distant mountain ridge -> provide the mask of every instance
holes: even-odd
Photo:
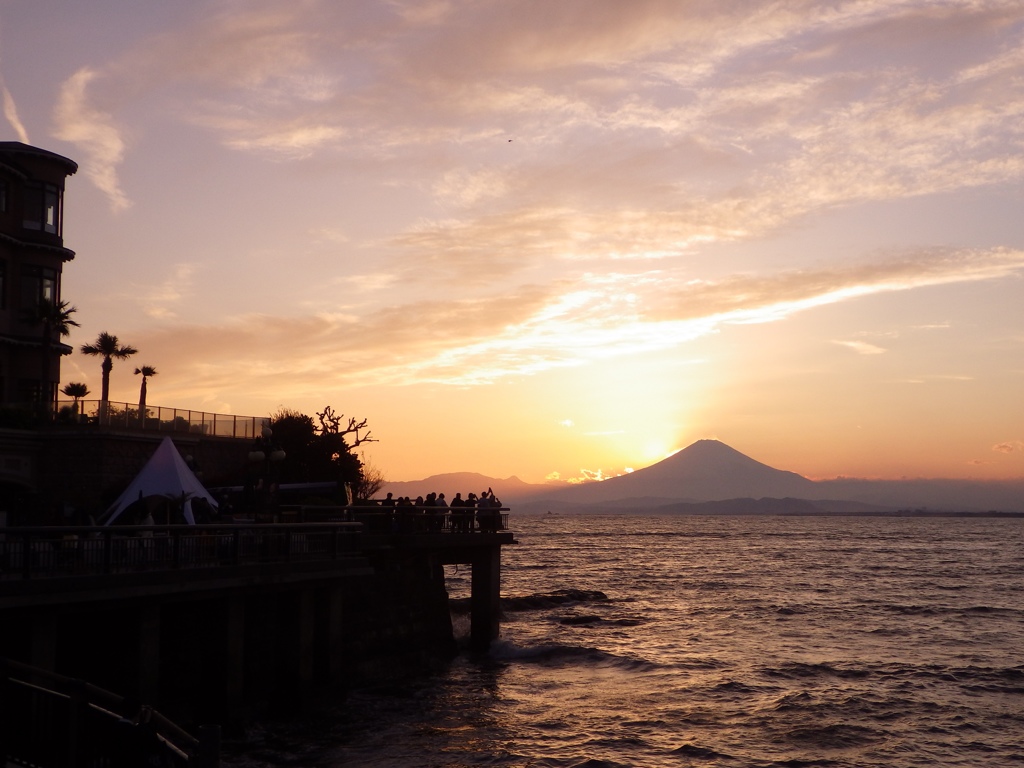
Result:
[[[792,513],[809,513],[813,510],[841,513],[877,513],[905,508],[956,511],[1024,511],[1024,479],[1012,481],[930,480],[883,481],[856,479],[813,481],[793,472],[772,468],[716,440],[700,440],[660,462],[628,474],[601,481],[575,485],[526,483],[515,476],[501,480],[470,472],[440,474],[418,481],[389,483],[380,491],[413,497],[431,492],[444,492],[449,499],[457,492],[478,494],[489,486],[506,505],[514,503],[520,511],[584,511],[588,510],[654,512],[673,514],[762,514],[780,510],[778,502],[785,502]]]
[[[390,482],[385,484],[377,495],[382,498],[389,491],[396,497],[408,496],[414,499],[432,492],[445,494],[445,498],[450,501],[456,493],[461,493],[464,498],[470,493],[479,495],[490,487],[500,500],[519,499],[534,495],[546,486],[527,483],[514,476],[504,479],[492,478],[478,473],[466,472],[458,472],[434,475],[422,480]]]

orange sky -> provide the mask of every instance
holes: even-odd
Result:
[[[66,265],[62,296],[78,307],[75,348],[105,329],[141,351],[112,371],[112,399],[136,402],[140,383],[133,367],[152,364],[148,403],[256,416],[288,406],[312,414],[326,406],[369,421],[377,439],[364,454],[393,481],[461,470],[534,481],[613,475],[652,463],[700,438],[715,437],[765,463],[812,477],[1024,477],[1024,215],[1024,9],[1019,2],[723,2],[659,1],[465,2],[192,1],[168,4],[0,2],[0,68],[6,135],[66,155],[82,166],[67,186],[64,236],[78,257]],[[99,387],[99,362],[76,353],[63,361],[63,379]]]

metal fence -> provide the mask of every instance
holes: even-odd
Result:
[[[57,401],[53,419],[57,425],[92,425],[117,429],[156,432],[202,434],[200,435],[254,439],[260,435],[263,427],[269,423],[269,417],[240,416],[158,406],[146,406],[144,415],[140,413],[138,404],[96,400],[81,400],[77,401]]]
[[[0,582],[53,577],[223,567],[258,564],[330,560],[359,552],[361,525],[343,522],[284,525],[238,525],[74,527],[0,528]]]
[[[482,508],[413,506],[384,507],[355,505],[340,507],[293,506],[281,506],[274,520],[285,523],[296,522],[348,520],[360,523],[366,532],[415,533],[495,533],[508,530],[509,518],[507,507]]]

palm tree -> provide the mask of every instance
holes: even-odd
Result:
[[[78,410],[79,400],[87,396],[90,392],[86,384],[78,382],[70,382],[63,387],[62,393],[74,399],[73,408],[73,413],[77,414]]]
[[[53,302],[44,298],[39,301],[37,305],[21,312],[23,322],[36,326],[42,325],[42,340],[43,350],[41,362],[41,385],[42,400],[52,407],[55,393],[51,380],[52,358],[55,333],[59,339],[68,336],[72,327],[78,327],[79,323],[70,318],[78,309],[63,300]]]
[[[135,369],[135,375],[142,374],[142,381],[140,390],[139,405],[138,409],[140,421],[144,423],[146,415],[147,385],[147,378],[158,374],[157,370],[151,366],[143,366]]]
[[[96,340],[93,344],[84,345],[79,349],[83,354],[103,357],[101,368],[102,375],[101,386],[101,407],[105,412],[105,406],[109,398],[109,380],[114,358],[121,359],[126,359],[132,355],[136,354],[138,350],[128,345],[121,346],[118,337],[104,331],[100,333]]]

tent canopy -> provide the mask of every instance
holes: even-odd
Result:
[[[184,499],[184,513],[187,523],[194,525],[195,521],[191,508],[191,499],[204,497],[214,510],[218,507],[216,500],[210,495],[186,464],[169,436],[164,438],[152,456],[125,490],[104,515],[103,525],[111,525],[129,505],[141,499],[156,496],[171,499]]]

